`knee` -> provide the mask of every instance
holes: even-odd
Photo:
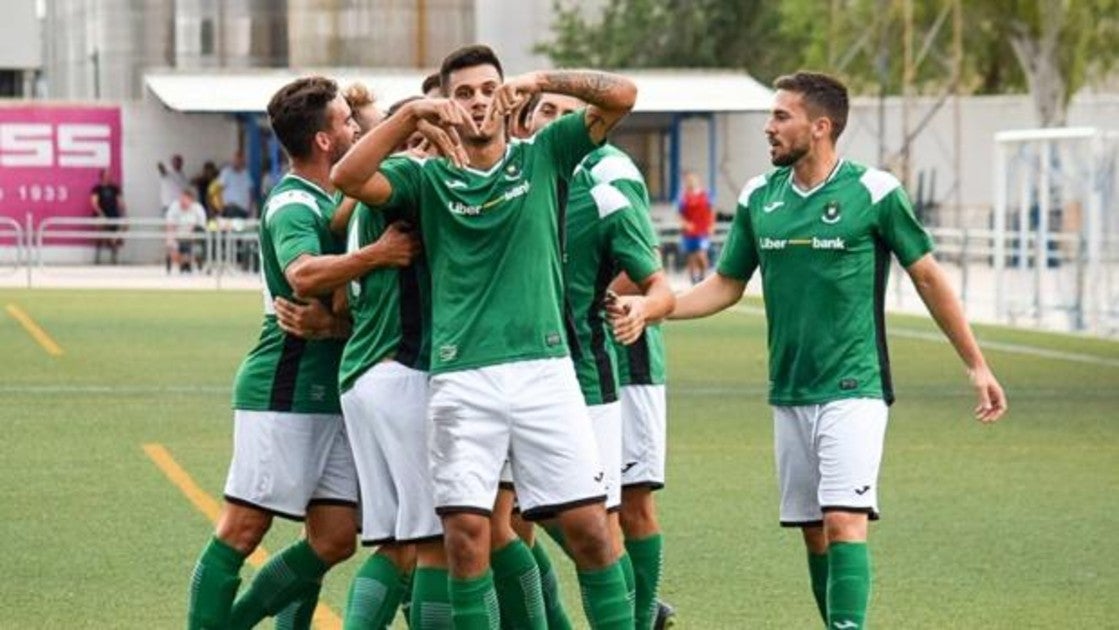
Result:
[[[651,494],[647,490],[643,492],[624,492],[620,513],[621,526],[627,538],[639,538],[659,533],[659,525],[656,518],[655,508]]]
[[[829,511],[824,514],[824,531],[828,542],[861,542],[867,539],[867,526],[868,518],[867,514],[855,512]]]
[[[580,569],[595,569],[607,567],[615,560],[607,516],[604,507],[600,504],[570,510],[559,516],[559,520],[569,552]]]
[[[324,563],[331,566],[338,564],[352,557],[356,550],[356,540],[352,532],[335,532],[329,535],[309,535],[308,540],[315,552]]]
[[[380,547],[377,551],[378,554],[382,555],[386,558],[400,571],[404,573],[411,573],[415,566],[417,556],[416,545],[410,544],[387,544]]]
[[[483,570],[488,564],[488,559],[490,536],[488,518],[480,515],[463,513],[445,516],[443,520],[445,547],[450,564],[457,569],[459,575],[472,575]]]
[[[216,536],[226,544],[245,555],[252,553],[259,546],[271,523],[271,516],[265,512],[249,508],[229,506],[220,518],[216,531]]]

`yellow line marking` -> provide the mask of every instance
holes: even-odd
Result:
[[[215,524],[220,514],[220,505],[216,500],[198,486],[191,477],[175,460],[170,453],[163,445],[156,443],[142,445],[143,450],[153,462],[202,514]],[[342,628],[342,621],[336,613],[320,602],[314,613],[313,620],[316,628],[323,630],[338,630]],[[246,560],[258,570],[268,559],[269,555],[263,546],[259,546]]]
[[[46,331],[42,328],[24,311],[14,304],[7,304],[6,309],[10,316],[18,321],[32,338],[49,354],[53,356],[61,356],[63,352],[62,348],[54,341]]]

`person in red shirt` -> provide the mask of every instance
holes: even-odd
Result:
[[[683,177],[684,189],[679,205],[682,234],[682,247],[686,257],[686,267],[693,285],[703,281],[709,266],[708,252],[710,247],[710,239],[715,219],[715,213],[711,206],[707,191],[702,188],[698,175],[693,172],[685,172]]]

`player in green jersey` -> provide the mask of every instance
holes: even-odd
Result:
[[[600,456],[607,471],[608,492],[607,505],[615,541],[614,551],[621,559],[629,587],[633,586],[633,567],[623,545],[617,513],[621,502],[622,412],[618,396],[618,379],[615,352],[605,310],[608,286],[621,269],[641,280],[631,304],[620,304],[615,322],[624,341],[631,344],[642,332],[648,319],[662,319],[670,310],[674,300],[666,278],[660,267],[654,231],[648,216],[648,199],[642,176],[629,157],[613,146],[604,145],[585,157],[575,169],[565,201],[564,283],[567,312],[573,334],[568,340],[585,402],[592,420]],[[539,564],[550,628],[568,627],[559,603],[554,573],[542,547],[536,544],[532,526],[511,514],[514,503],[512,476],[503,477],[493,524],[494,547],[505,544],[514,530],[531,548]],[[578,98],[556,94],[540,94],[523,124],[529,136],[562,116],[579,110],[586,105]],[[638,627],[650,628],[656,607],[654,590],[644,583],[636,590],[651,597],[639,601]]]
[[[813,593],[829,630],[864,628],[872,576],[866,539],[868,519],[877,518],[877,479],[889,405],[893,400],[882,306],[891,253],[907,271],[931,314],[965,364],[978,400],[974,416],[983,423],[996,422],[1007,408],[1004,392],[987,364],[947,278],[933,256],[931,239],[917,221],[899,181],[887,173],[839,158],[834,146],[847,120],[848,104],[846,86],[825,74],[800,72],[777,79],[775,103],[765,129],[775,170],[748,181],[740,196],[732,229],[715,274],[679,297],[673,319],[707,316],[737,303],[753,271],[760,268],[768,327],[770,402],[773,406],[782,525],[801,528],[806,546]]]
[[[631,80],[598,72],[536,72],[504,81],[497,57],[485,46],[470,46],[448,55],[441,68],[441,86],[448,98],[410,102],[362,140],[333,170],[334,181],[348,194],[383,209],[400,208],[414,213],[423,235],[425,256],[432,274],[431,432],[429,447],[437,508],[442,516],[451,575],[452,608],[456,628],[489,627],[499,617],[490,560],[489,524],[502,462],[509,457],[526,518],[557,517],[575,557],[587,615],[595,628],[633,627],[620,566],[612,554],[604,504],[603,471],[595,452],[593,435],[567,349],[563,320],[557,187],[567,182],[575,166],[632,107],[637,91]],[[566,117],[528,141],[507,141],[504,119],[540,90],[567,93],[592,103],[583,113]],[[523,567],[526,614],[517,624],[543,628],[538,576],[531,555],[507,558],[497,549],[494,564]],[[388,158],[393,148],[418,129],[426,131],[449,159]]]
[[[216,531],[197,562],[191,582],[188,623],[191,628],[248,628],[311,591],[317,591],[328,568],[353,554],[355,533],[356,475],[342,423],[337,394],[337,371],[343,343],[338,339],[305,340],[285,333],[277,324],[272,298],[314,300],[375,267],[407,265],[418,249],[412,237],[395,227],[376,243],[350,254],[342,254],[328,226],[338,200],[328,176],[330,168],[353,143],[355,131],[349,108],[332,80],[309,76],[286,85],[273,96],[268,109],[271,125],[291,158],[292,170],[269,194],[261,219],[261,265],[264,282],[264,318],[259,341],[243,362],[234,383],[234,451]],[[258,545],[277,515],[306,521],[306,537],[273,557],[257,574],[247,590],[234,602],[240,581],[238,574],[245,559]]]

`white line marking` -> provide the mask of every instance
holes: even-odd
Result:
[[[1086,354],[1055,350],[1028,345],[993,341],[980,339],[981,348],[1003,352],[1035,356],[1043,358],[1110,367],[1119,367],[1119,359],[1115,359]],[[941,334],[925,331],[892,326],[887,329],[887,335],[933,342],[947,342],[946,338]],[[764,309],[758,307],[738,305],[728,310],[741,314],[756,315],[764,316]]]

